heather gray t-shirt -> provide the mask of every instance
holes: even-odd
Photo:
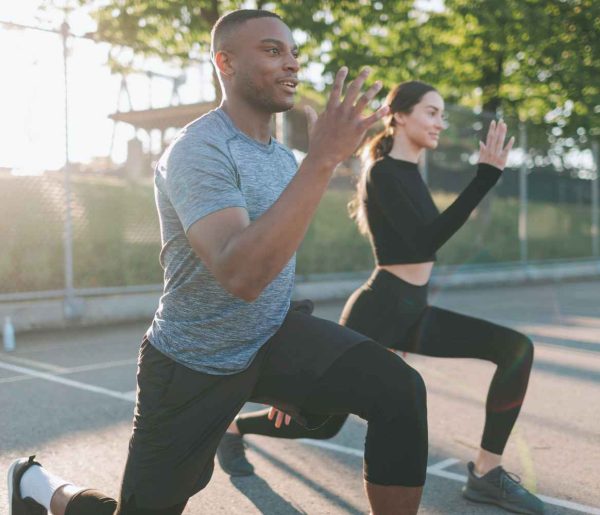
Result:
[[[160,159],[155,172],[155,197],[159,215],[162,245],[160,263],[164,270],[164,290],[152,324],[147,333],[150,342],[160,351],[174,360],[192,369],[211,374],[231,374],[247,368],[260,347],[279,329],[289,308],[295,273],[295,255],[254,302],[247,302],[232,295],[223,288],[194,252],[186,237],[186,232],[195,221],[224,208],[239,207],[246,209],[251,220],[257,219],[276,201],[296,172],[297,166],[293,153],[273,139],[267,145],[259,143],[238,130],[225,112],[220,108],[206,114],[184,128]]]

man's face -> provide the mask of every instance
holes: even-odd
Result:
[[[297,59],[297,48],[293,40],[291,31],[283,22],[276,18],[259,18],[249,20],[242,24],[237,32],[231,36],[230,54],[232,71],[229,94],[239,96],[256,108],[271,113],[286,111],[293,107],[299,67]]]

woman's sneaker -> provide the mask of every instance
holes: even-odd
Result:
[[[28,458],[23,457],[14,461],[9,468],[7,476],[8,488],[9,510],[9,515],[47,515],[47,510],[41,505],[37,503],[32,499],[28,498],[22,499],[20,491],[20,485],[21,479],[27,470],[33,466],[42,466],[34,461],[35,455]]]
[[[467,466],[468,470],[468,482],[463,488],[463,496],[471,501],[490,504],[494,504],[514,513],[537,515],[544,513],[544,506],[542,501],[522,486],[519,477],[506,471],[500,465],[481,477],[474,475],[474,462],[469,462]]]
[[[247,460],[245,453],[245,444],[241,435],[226,432],[223,436],[217,449],[217,457],[222,469],[231,476],[238,477],[252,475],[254,472],[254,468],[251,463]]]

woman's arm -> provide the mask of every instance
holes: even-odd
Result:
[[[505,147],[504,142],[506,134],[506,124],[502,121],[497,124],[492,121],[485,144],[480,141],[480,158],[476,176],[450,206],[431,221],[426,223],[422,218],[401,184],[393,174],[383,173],[374,173],[370,176],[369,190],[386,218],[406,244],[418,255],[431,255],[441,247],[466,221],[471,213],[499,178],[505,165],[509,152],[514,142],[512,137]]]

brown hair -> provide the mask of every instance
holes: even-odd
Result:
[[[410,113],[415,105],[419,103],[425,94],[432,91],[438,91],[432,85],[418,81],[409,81],[400,84],[390,91],[385,100],[385,105],[389,105],[390,111],[386,119],[384,129],[363,144],[359,152],[362,163],[362,170],[357,183],[357,189],[355,194],[348,205],[350,216],[357,224],[362,235],[369,235],[364,205],[367,169],[377,160],[390,153],[393,145],[395,120],[394,122],[393,113]]]

